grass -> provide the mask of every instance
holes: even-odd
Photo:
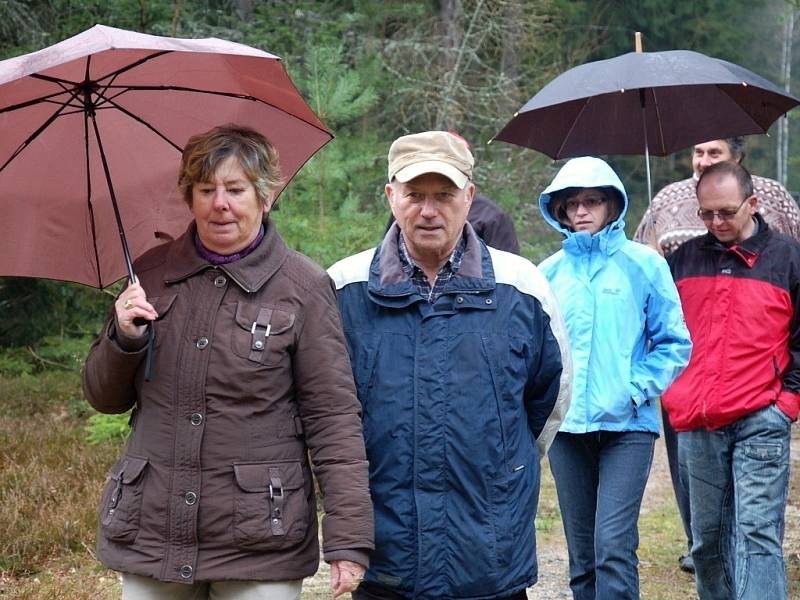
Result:
[[[86,441],[85,427],[90,410],[83,399],[77,373],[60,371],[31,376],[5,377],[0,373],[0,546],[0,599],[5,600],[112,600],[121,596],[118,574],[103,568],[94,558],[96,507],[106,472],[121,450],[119,441],[90,446]],[[640,520],[640,575],[644,600],[675,600],[695,597],[692,577],[677,570],[677,558],[683,551],[683,536],[668,482],[662,484],[652,497]],[[566,561],[559,511],[552,479],[546,466],[543,471],[537,526],[540,552],[554,556]],[[785,549],[792,599],[800,599],[800,473],[794,468],[789,498]],[[325,570],[304,586],[303,600],[331,598],[327,588],[327,574]],[[542,574],[563,591],[567,581],[553,582],[553,574]],[[529,592],[531,599],[540,596],[535,588]],[[664,473],[655,473],[654,477],[669,477]]]

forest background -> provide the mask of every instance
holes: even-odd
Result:
[[[686,48],[738,63],[791,90],[791,66],[800,56],[793,24],[799,1],[775,0],[487,0],[397,1],[119,0],[1,0],[0,5],[0,59],[48,46],[98,23],[160,35],[187,37],[220,37],[262,48],[282,57],[289,72],[310,104],[337,137],[310,161],[283,193],[272,216],[289,244],[326,267],[342,257],[378,243],[388,214],[384,196],[385,158],[390,142],[401,134],[431,129],[455,129],[474,145],[477,187],[512,213],[524,255],[537,263],[559,248],[559,236],[539,217],[536,199],[559,166],[541,153],[500,142],[487,144],[521,105],[556,75],[577,64],[633,51],[634,31],[642,31],[646,52]],[[110,303],[109,294],[75,285],[17,278],[0,278],[0,372],[44,365],[96,333]],[[768,136],[749,137],[746,164],[754,173],[780,179],[790,189],[800,189],[800,134],[797,115],[792,113]],[[643,157],[609,157],[632,197],[626,228],[632,234],[648,202]],[[669,157],[651,159],[654,190],[690,174],[689,149]]]
[[[686,48],[737,63],[800,95],[792,75],[800,57],[800,34],[794,26],[800,1],[762,0],[367,0],[275,1],[271,0],[0,0],[0,59],[40,49],[99,23],[153,34],[183,37],[219,37],[258,47],[281,56],[300,91],[337,137],[306,165],[281,196],[272,217],[288,244],[326,266],[342,257],[377,244],[389,215],[383,192],[389,143],[401,134],[431,129],[453,129],[472,142],[477,164],[475,179],[479,188],[512,214],[525,256],[537,263],[559,248],[560,238],[538,215],[537,196],[561,165],[539,153],[503,143],[486,144],[524,103],[555,76],[574,65],[633,51],[634,32],[642,31],[646,52]],[[121,283],[104,291],[58,282],[0,276],[0,507],[0,597],[44,597],[36,588],[41,574],[98,568],[91,559],[95,503],[105,473],[127,430],[125,419],[97,418],[83,399],[77,377],[91,340],[97,335]],[[774,126],[770,136],[749,136],[745,164],[756,174],[779,179],[791,190],[800,190],[800,114],[796,111]],[[644,157],[606,157],[619,172],[632,198],[626,228],[631,235],[647,205]],[[651,159],[654,190],[691,174],[689,149],[668,157]],[[46,597],[99,597],[77,576],[74,585],[54,582]],[[669,547],[669,562],[679,550]]]

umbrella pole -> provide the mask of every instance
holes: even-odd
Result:
[[[88,113],[91,119],[109,191],[112,205],[117,225],[130,282],[135,282],[136,279],[128,246],[114,190],[109,168],[96,121],[94,111]],[[154,344],[154,327],[148,326],[147,331],[148,338],[146,348],[145,372],[144,376],[146,382],[152,380],[152,363]],[[149,325],[149,322],[141,318],[136,318],[133,323],[137,325]]]
[[[96,138],[106,180],[110,195],[111,202],[122,246],[123,254],[130,282],[136,281],[131,258],[120,214],[111,176],[109,168],[94,114],[90,113],[92,123]]]
[[[645,153],[646,174],[648,194],[648,210],[651,229],[652,227],[652,212],[651,208],[653,192],[652,191],[652,186],[650,166],[649,146],[647,132],[646,112],[645,108],[646,104],[645,94],[645,90],[640,88],[639,90],[641,110],[643,129],[644,147]]]
[[[652,203],[652,195],[653,197],[650,164],[649,150],[648,146],[647,141],[645,141],[645,152],[646,174],[648,193],[648,210]]]

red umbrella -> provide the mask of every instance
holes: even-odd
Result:
[[[333,136],[303,100],[278,57],[248,46],[213,38],[194,40],[152,36],[99,25],[45,49],[0,62],[0,200],[3,217],[0,221],[0,275],[28,276],[72,281],[102,288],[132,272],[131,260],[150,248],[182,233],[192,217],[175,189],[180,153],[189,136],[228,122],[254,127],[266,135],[279,151],[285,183]]]

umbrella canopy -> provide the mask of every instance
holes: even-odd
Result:
[[[651,53],[633,52],[611,59],[587,63],[573,68],[556,77],[527,102],[494,138],[537,150],[555,159],[596,154],[651,154],[663,156],[704,141],[757,133],[765,133],[774,121],[800,102],[767,80],[735,64],[690,51],[677,50]]]
[[[0,222],[0,275],[32,276],[77,282],[103,288],[126,274],[126,261],[182,233],[192,217],[178,193],[176,183],[181,150],[190,136],[228,122],[252,127],[264,133],[278,149],[285,185],[317,150],[333,137],[304,101],[277,56],[247,46],[213,38],[193,40],[152,36],[98,25],[76,36],[42,50],[0,62],[0,203],[4,217]],[[125,257],[119,236],[123,228],[131,256]]]

